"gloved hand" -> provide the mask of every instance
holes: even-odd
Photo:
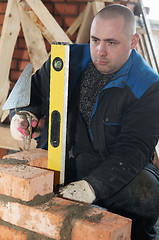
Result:
[[[80,181],[73,182],[67,185],[59,190],[60,196],[61,196],[68,199],[83,202],[87,203],[91,203],[96,199],[95,194],[92,187],[84,180],[80,180]]]
[[[31,124],[34,129],[37,126],[38,122],[38,120],[35,115],[29,112],[25,111],[21,111],[17,113],[19,114],[15,114],[11,120],[10,127],[12,137],[17,140],[23,140],[24,136],[29,136],[30,133],[28,129],[29,123],[27,119],[26,114],[28,114],[30,115],[32,119]]]

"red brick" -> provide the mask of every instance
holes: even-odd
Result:
[[[15,69],[16,71],[17,67],[17,60],[16,59],[12,59],[11,65],[11,69]]]
[[[19,62],[19,70],[22,71],[23,71],[25,67],[29,64],[29,61],[23,61],[23,60]]]
[[[25,60],[23,59],[28,60],[29,59],[28,50],[19,49],[15,49],[13,56],[13,58],[20,59],[22,59]]]
[[[0,35],[1,37],[2,26],[0,24]]]
[[[64,25],[63,24],[63,18],[65,17],[59,16],[54,16],[55,19],[60,26]]]
[[[77,37],[77,33],[75,33],[71,36],[69,36],[70,40],[74,43],[75,43]]]
[[[8,4],[4,2],[0,2],[0,13],[5,13],[7,5]]]
[[[88,204],[81,204],[63,199],[55,197],[43,204],[32,207],[23,205],[19,203],[13,202],[0,201],[0,218],[5,221],[15,225],[38,233],[51,238],[59,240],[61,239],[84,240],[88,239],[95,240],[104,240],[123,239],[130,240],[131,224],[131,220],[95,207],[90,208]],[[70,234],[65,235],[70,231]]]
[[[66,3],[68,4],[64,3],[55,3],[55,10],[54,14],[63,15],[77,15],[77,10],[78,10],[77,6],[78,8],[77,4],[72,4]]]
[[[12,159],[23,160],[21,161],[26,160],[28,161],[28,165],[36,167],[45,168],[47,168],[48,164],[48,151],[42,149],[36,148],[34,149],[30,149],[26,151],[22,151],[15,153],[4,156],[3,157],[4,160],[5,158],[7,163],[7,159],[14,158]]]
[[[6,161],[11,158],[19,160],[27,160],[29,165],[34,166],[46,168],[47,166],[48,155],[48,151],[44,150],[44,149],[37,148],[35,149],[30,149],[26,151],[22,151],[7,155],[2,158],[7,160]]]
[[[0,240],[27,240],[27,234],[26,232],[18,231],[6,226],[0,225]]]
[[[124,218],[119,220],[119,216],[111,213],[107,212],[104,219],[104,216],[99,223],[95,223],[93,224],[88,221],[78,220],[74,223],[74,227],[72,233],[72,240],[77,240],[75,239],[82,240],[94,239],[101,240],[108,240],[123,239],[127,240],[130,239],[131,226],[129,221],[128,220],[126,224]],[[96,213],[100,214],[100,211]],[[103,214],[102,210],[101,213]]]
[[[0,158],[1,158],[7,154],[7,149],[1,148],[0,149]]]
[[[69,28],[73,23],[75,21],[76,17],[70,17],[66,16],[64,20],[64,24],[65,22],[64,26]]]
[[[52,15],[53,12],[53,4],[51,3],[46,3],[44,4],[45,6]]]
[[[3,25],[4,17],[4,15],[2,14],[0,14],[0,24]]]
[[[24,201],[29,201],[33,199],[36,195],[44,195],[50,193],[52,193],[53,189],[53,171],[49,171],[44,169],[37,168],[25,165],[10,165],[10,167],[6,168],[1,165],[0,170],[0,177],[1,181],[0,188],[0,194],[3,194],[12,197],[20,199]]]
[[[20,71],[12,70],[10,72],[10,77],[12,80],[13,81],[17,81],[21,74],[21,72]]]
[[[10,93],[12,91],[13,87],[14,87],[16,82],[12,82],[14,81],[10,82]]]
[[[18,47],[22,49],[27,49],[27,46],[24,38],[20,38],[19,36],[18,41]]]
[[[48,53],[51,51],[51,47],[50,43],[47,42],[49,41],[45,41],[46,48]]]

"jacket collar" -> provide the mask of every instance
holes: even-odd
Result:
[[[118,79],[120,77],[126,76],[129,72],[133,63],[133,55],[136,54],[136,50],[133,49],[127,61],[124,65],[116,74],[113,79],[114,80]]]

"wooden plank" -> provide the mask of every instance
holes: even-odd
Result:
[[[7,97],[9,89],[9,75],[12,58],[13,53],[18,35],[20,30],[20,22],[19,15],[15,0],[8,0],[8,2],[7,6],[4,20],[3,25],[0,42],[0,87],[1,85],[0,92],[0,118],[2,119],[3,112],[2,109]]]
[[[29,55],[31,62],[32,62],[34,71],[35,71],[41,67],[44,62],[48,59],[48,54],[47,54],[45,42],[40,30],[33,22],[23,9],[21,5],[19,4],[19,0],[17,0],[17,4],[22,27],[24,36],[28,50]]]
[[[84,43],[88,43],[89,42],[90,34],[90,29],[93,18],[94,17],[92,3],[90,2],[88,2],[85,10],[82,22],[76,39],[76,43],[80,44]]]
[[[21,5],[32,20],[39,28],[44,36],[49,42],[50,43],[53,41],[61,42],[65,42],[72,43],[71,41],[66,34],[59,25],[54,18],[50,13],[42,2],[41,0],[24,0],[20,1],[20,3]]]
[[[80,26],[83,18],[84,12],[86,10],[83,10],[80,14],[75,20],[73,23],[66,32],[66,33],[68,36],[72,36],[75,32]]]
[[[8,149],[13,150],[21,150],[23,149],[23,145],[22,141],[18,141],[14,139],[13,138],[11,135],[9,126],[2,126],[1,124],[0,129],[0,148]],[[37,144],[35,139],[32,139],[31,142],[30,150],[31,149],[37,148],[36,147]],[[38,133],[33,134],[36,136],[37,136],[40,134]]]
[[[102,9],[105,7],[105,3],[104,2],[96,1],[95,1],[91,4],[93,5],[93,10],[94,16]]]
[[[152,33],[154,37],[154,40],[156,44],[156,46],[159,46],[159,29],[152,29]],[[159,67],[159,48],[157,47],[156,52],[156,56],[158,65]]]
[[[158,71],[156,67],[156,63],[154,59],[152,49],[148,38],[147,34],[144,35],[145,45],[147,52],[149,60],[150,67],[151,65],[153,69],[158,73]]]
[[[150,61],[148,53],[146,47],[144,38],[144,34],[142,34],[141,36],[140,34],[140,39],[139,40],[142,51],[142,55],[144,59],[145,59],[148,64],[150,64]]]

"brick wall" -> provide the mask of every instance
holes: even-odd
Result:
[[[84,0],[57,0],[42,0],[42,1],[49,11],[51,13],[62,28],[65,31],[69,28],[79,14],[85,7],[88,1]],[[29,57],[25,41],[23,36],[23,32],[21,31],[20,31],[15,48],[12,61],[10,72],[10,76],[9,76],[11,83],[10,89],[12,89],[16,81],[19,77],[24,68],[29,62]],[[5,12],[7,5],[8,0],[0,0],[0,35],[2,29]],[[136,0],[130,0],[126,1],[126,0],[122,3],[126,3],[128,7],[129,7],[133,10],[134,8],[134,4],[138,1]],[[50,46],[47,41],[46,44],[48,52],[50,51]],[[71,38],[71,39],[74,43],[76,37],[74,34]]]
[[[131,220],[107,211],[106,209],[99,208],[94,205],[90,206],[85,203],[81,203],[60,198],[55,195],[52,188],[54,175],[53,170],[44,169],[47,165],[47,151],[42,149],[36,149],[34,150],[24,151],[4,156],[0,161],[0,176],[1,180],[0,189],[0,240],[31,240],[35,239],[42,240],[89,240],[115,240],[119,239],[124,240],[130,240],[131,230]]]

